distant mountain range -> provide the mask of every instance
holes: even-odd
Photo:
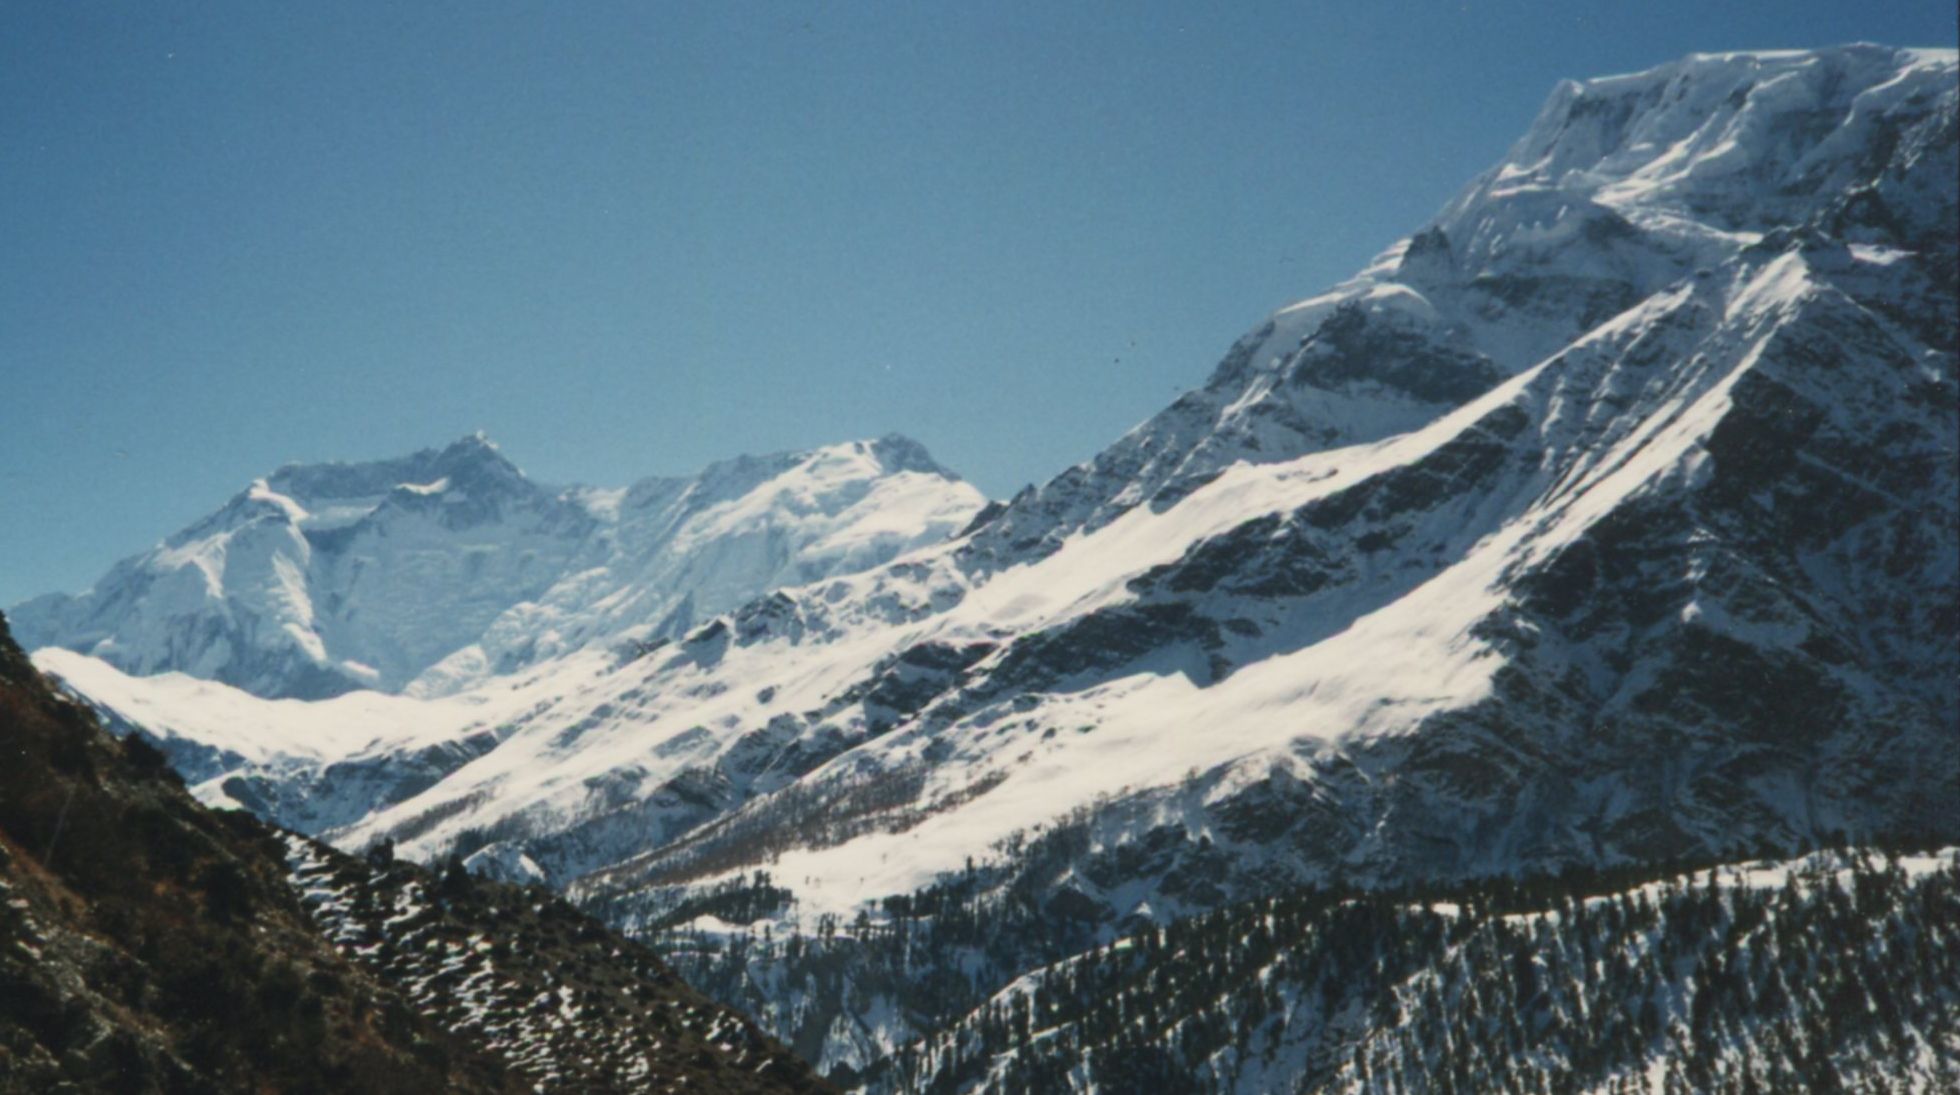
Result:
[[[397,459],[351,464],[288,465],[251,484],[217,512],[116,566],[86,594],[37,597],[9,611],[25,645],[75,649],[139,676],[178,671],[264,696],[315,699],[360,689],[437,695],[596,642],[669,636],[775,588],[865,569],[958,531],[984,502],[979,493],[936,464],[918,443],[899,437],[717,463],[690,477],[645,478],[624,489],[550,488],[531,481],[482,434]]]
[[[715,991],[836,1074],[984,1087],[1012,1074],[893,1057],[921,1052],[1025,974],[1186,918],[1305,887],[1389,887],[1747,856],[1837,838],[1960,843],[1960,67],[1954,53],[1859,45],[1819,51],[1698,55],[1646,72],[1561,85],[1505,158],[1348,282],[1282,310],[1234,344],[1208,380],[1089,461],[991,505],[898,438],[731,464],[614,493],[536,488],[480,439],[382,464],[285,468],[78,598],[41,598],[15,610],[39,664],[118,727],[158,741],[207,802],[240,806],[352,850],[386,839],[412,859],[463,856],[480,873],[553,885],[611,924],[677,945]],[[868,940],[911,923],[918,908],[946,923],[986,923],[982,937],[914,928],[938,944],[864,967],[812,965],[803,936]],[[1231,1090],[1271,1090],[1266,1072],[1197,1068]],[[1341,1068],[1413,1067],[1406,1046]]]

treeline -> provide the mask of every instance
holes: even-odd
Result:
[[[749,1014],[808,1060],[821,1060],[838,1017],[880,1013],[892,1027],[880,1034],[908,1042],[957,1021],[1022,971],[1046,966],[1108,942],[1117,929],[1102,904],[1050,884],[1082,856],[1089,841],[1088,826],[1077,819],[1030,838],[1018,835],[999,849],[1011,867],[967,865],[966,870],[913,893],[887,897],[875,915],[865,909],[848,922],[824,914],[778,936],[769,927],[758,933],[721,937],[689,931],[671,898],[642,912],[617,903],[600,911],[609,921],[644,924],[641,933],[692,986]],[[759,872],[706,892],[724,908],[751,908],[774,897],[771,877]],[[830,1075],[848,1087],[869,1060],[833,1068]],[[635,899],[650,902],[654,894],[642,891]],[[722,919],[746,923],[746,918],[719,914]],[[752,897],[737,897],[745,888],[758,890]]]

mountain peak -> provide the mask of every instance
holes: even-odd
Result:
[[[1956,51],[1905,49],[1862,43],[1825,49],[1694,54],[1637,72],[1558,84],[1531,127],[1499,165],[1472,185],[1443,216],[1454,240],[1467,239],[1452,223],[1494,202],[1527,198],[1594,203],[1630,216],[1640,211],[1685,218],[1721,232],[1756,232],[1809,219],[1851,189],[1874,185],[1890,161],[1895,142],[1935,112],[1954,78]]]
[[[432,469],[456,486],[468,486],[536,489],[520,469],[504,455],[500,447],[479,430],[448,445],[434,455]]]
[[[921,442],[899,433],[893,432],[862,443],[889,472],[912,471],[934,475],[953,480],[959,480],[960,476],[937,462]]]
[[[880,437],[839,442],[807,449],[742,455],[710,463],[692,478],[711,496],[719,497],[748,492],[759,484],[796,469],[818,472],[828,479],[871,481],[906,472],[930,475],[956,484],[965,482],[959,475],[936,462],[922,443],[900,434],[890,432]],[[657,484],[675,481],[661,479],[647,481]]]
[[[424,448],[404,456],[359,462],[334,461],[284,464],[264,480],[274,492],[293,498],[309,509],[323,503],[349,502],[360,499],[377,499],[402,486],[421,487],[446,478],[459,485],[470,482],[486,486],[499,483],[507,487],[529,485],[521,470],[480,430],[438,448]]]
[[[500,446],[482,429],[477,429],[446,445],[441,451],[444,456],[471,457],[482,459],[503,459]]]

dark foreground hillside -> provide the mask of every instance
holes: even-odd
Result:
[[[246,815],[211,812],[188,796],[161,756],[134,737],[118,742],[102,731],[88,711],[49,690],[0,623],[0,1091],[490,1092],[535,1090],[763,1092],[823,1090],[807,1068],[741,1018],[690,991],[659,962],[543,892],[438,880],[404,864],[369,865],[277,833]],[[358,915],[336,919],[337,901],[386,902],[405,893],[419,895],[414,909],[394,908],[365,935]]]
[[[450,1030],[481,1040],[512,1066],[551,1089],[714,1092],[823,1090],[808,1066],[743,1016],[689,989],[647,946],[620,937],[544,888],[511,886],[474,877],[453,861],[439,873],[406,862],[350,857],[302,836],[285,834],[287,860],[302,901],[338,949],[405,991],[412,1004]]]

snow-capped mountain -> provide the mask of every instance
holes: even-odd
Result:
[[[1284,309],[1235,344],[1208,381],[1089,461],[1016,499],[967,550],[1006,564],[1144,502],[1163,507],[1236,462],[1268,463],[1409,431],[1555,353],[1595,327],[1686,276],[1716,266],[1772,231],[1811,225],[1846,243],[1935,255],[1950,254],[1957,233],[1950,180],[1950,51],[1905,51],[1864,45],[1815,53],[1699,55],[1643,73],[1561,84],[1505,159],[1471,184],[1431,225],[1389,248],[1349,282]]]
[[[1113,841],[1164,825],[1211,838],[1205,854],[1233,874],[1310,876],[1342,864],[1395,872],[1668,853],[1753,835],[1897,824],[1930,811],[1953,780],[1954,420],[1953,271],[1954,62],[1951,55],[1855,47],[1823,53],[1697,57],[1647,73],[1561,87],[1513,154],[1351,284],[1285,310],[1234,350],[1208,384],[1098,458],[988,515],[972,535],[902,561],[757,602],[612,672],[583,676],[545,711],[517,718],[497,749],[348,834],[395,834],[421,855],[512,839],[557,878],[647,853],[594,887],[687,874],[689,862],[742,860],[756,832],[796,821],[784,858],[847,906],[880,892],[903,892],[1000,840],[1099,801]],[[861,817],[862,787],[877,798],[906,831]],[[1201,430],[1184,408],[1217,406]]]
[[[207,758],[202,795],[244,803],[352,848],[386,837],[415,859],[460,853],[484,871],[549,880],[618,926],[658,928],[765,871],[794,898],[745,903],[752,928],[703,914],[696,926],[731,943],[821,917],[890,919],[891,901],[988,918],[988,943],[909,957],[902,983],[931,988],[927,998],[825,975],[813,996],[761,958],[727,992],[759,1006],[772,1031],[829,1066],[860,1068],[960,1017],[1019,975],[1129,930],[1300,883],[1408,881],[1741,853],[1839,832],[1960,837],[1960,643],[1960,241],[1960,68],[1954,53],[1861,45],[1814,52],[1698,55],[1647,72],[1562,85],[1507,157],[1350,281],[1285,309],[1236,343],[1207,382],[1088,462],[974,517],[964,534],[876,565],[811,574],[719,613],[698,602],[671,642],[605,647],[542,589],[420,678],[386,717],[271,702],[187,678],[136,678],[75,654],[43,652],[40,663],[105,711]],[[591,499],[566,498],[588,521],[626,527]],[[243,739],[305,742],[255,757]],[[305,732],[320,719],[351,728],[341,737]]]
[[[436,694],[594,642],[678,634],[700,617],[732,608],[770,589],[873,566],[959,530],[983,501],[978,492],[941,467],[915,442],[899,437],[718,463],[691,477],[645,479],[621,490],[547,488],[531,481],[481,434],[403,458],[358,464],[291,465],[255,482],[212,515],[115,567],[88,594],[37,598],[12,610],[25,644],[82,651],[138,676],[177,671],[272,697],[320,698],[358,689]]]

